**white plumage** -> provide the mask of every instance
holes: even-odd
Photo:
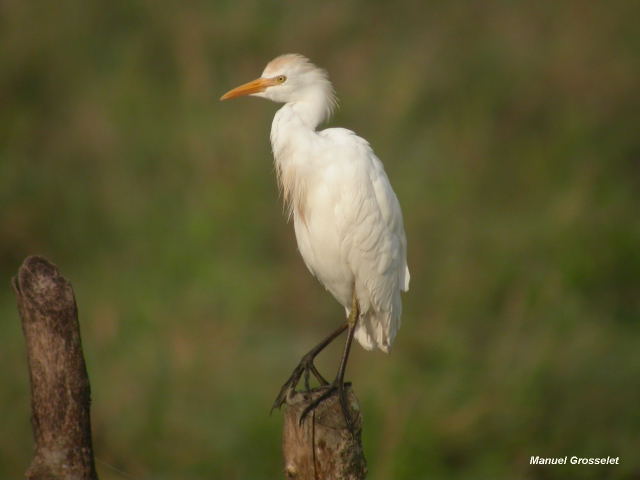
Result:
[[[345,308],[348,316],[351,308],[354,289],[360,312],[354,336],[365,349],[378,348],[388,353],[400,324],[402,307],[400,292],[408,290],[410,277],[406,259],[406,240],[400,206],[382,165],[366,141],[350,130],[333,128],[317,131],[316,127],[328,118],[336,104],[334,93],[325,71],[318,68],[302,55],[286,54],[272,60],[258,79],[228,92],[222,99],[246,95],[262,97],[285,104],[275,115],[271,131],[271,140],[279,184],[290,215],[293,219],[298,248],[308,268]]]

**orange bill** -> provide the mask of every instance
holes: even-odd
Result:
[[[263,78],[259,78],[245,84],[239,86],[229,91],[222,96],[219,100],[225,100],[256,93],[263,92],[266,88],[275,84],[274,79]]]

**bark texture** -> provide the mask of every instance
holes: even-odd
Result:
[[[350,387],[348,393],[351,414],[356,426],[353,435],[347,428],[337,395],[333,395],[309,413],[301,425],[299,421],[302,410],[323,392],[316,390],[306,393],[294,392],[288,396],[284,411],[283,450],[285,465],[285,475],[286,479],[305,480],[361,480],[365,478],[367,471],[361,440],[362,421],[357,400]]]
[[[61,275],[56,266],[40,256],[31,256],[24,261],[12,283],[16,296],[26,342],[31,386],[32,425],[35,443],[35,454],[25,476],[31,480],[97,480],[92,445],[90,419],[90,386],[82,350],[75,298],[71,284]]]

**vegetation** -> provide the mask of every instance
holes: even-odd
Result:
[[[254,98],[222,104],[216,99],[229,88],[256,77],[270,58],[289,51],[302,52],[329,71],[344,105],[331,124],[352,128],[370,141],[386,167],[404,209],[413,285],[405,298],[404,323],[391,356],[355,349],[347,375],[354,381],[365,415],[365,444],[371,480],[528,478],[565,479],[637,478],[640,382],[640,216],[638,5],[631,2],[532,1],[446,2],[395,1],[205,2],[29,2],[10,0],[0,3],[0,271],[6,287],[0,291],[0,411],[4,412],[0,439],[0,478],[20,478],[31,456],[28,383],[24,346],[9,280],[28,253],[46,254],[72,280],[78,297],[85,352],[93,389],[93,429],[101,479],[268,479],[281,477],[280,415],[267,415],[272,399],[302,353],[343,318],[339,306],[306,271],[279,203],[267,137],[275,105]],[[620,456],[618,466],[529,466],[531,456]],[[330,376],[337,366],[339,345],[323,355],[319,367]]]

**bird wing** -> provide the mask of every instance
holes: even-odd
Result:
[[[337,150],[332,157],[340,163],[341,179],[335,205],[335,212],[342,244],[341,250],[355,277],[356,292],[362,314],[355,336],[365,348],[378,347],[387,352],[400,325],[401,307],[400,291],[408,290],[410,277],[406,259],[406,240],[401,209],[381,162],[366,141],[349,130],[341,129],[328,129],[321,132]]]

